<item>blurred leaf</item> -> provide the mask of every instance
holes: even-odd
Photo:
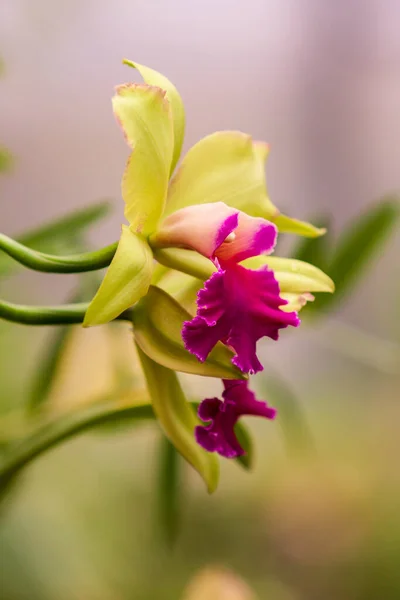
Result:
[[[44,252],[57,254],[80,251],[82,245],[81,238],[86,229],[99,220],[103,218],[110,212],[111,203],[103,201],[88,208],[78,211],[73,212],[44,226],[22,234],[16,238],[18,242],[33,249]],[[18,269],[18,265],[7,256],[0,254],[0,276],[4,275],[8,275]]]
[[[8,172],[12,167],[13,163],[13,158],[10,152],[5,148],[0,147],[0,173]]]
[[[237,457],[236,460],[241,466],[247,470],[252,469],[254,460],[253,449],[253,443],[250,431],[242,422],[238,421],[235,426],[235,434],[241,446],[245,452],[245,454]]]
[[[372,260],[382,252],[382,247],[397,224],[400,212],[400,203],[398,197],[388,197],[374,206],[361,216],[356,219],[345,229],[335,245],[335,250],[327,268],[328,273],[335,283],[336,291],[334,295],[321,298],[317,308],[323,310],[330,309],[357,283],[363,272],[370,264]]]
[[[158,512],[158,521],[160,525],[162,533],[168,544],[172,545],[175,541],[178,533],[179,525],[181,481],[181,459],[178,452],[169,440],[163,434],[161,441],[159,452],[159,468],[156,495]]]
[[[30,397],[28,403],[28,409],[34,410],[42,406],[46,399],[64,350],[68,334],[71,330],[69,326],[61,326],[53,330],[50,340],[46,345],[44,351],[39,354],[37,361],[30,392]],[[81,279],[79,286],[70,296],[67,300],[67,304],[71,304],[83,302],[93,295],[93,287],[95,282],[97,282],[97,277],[92,275]]]
[[[328,265],[331,242],[330,227],[332,223],[332,219],[326,216],[325,217],[312,219],[322,228],[326,228],[327,232],[325,235],[317,238],[300,238],[294,249],[291,253],[291,256],[295,259],[309,263],[319,268],[323,271],[326,271]]]
[[[115,400],[109,400],[63,416],[41,425],[25,438],[7,446],[7,452],[0,457],[0,493],[13,480],[15,475],[36,458],[54,447],[71,438],[92,428],[111,422],[119,423],[128,420],[133,423],[144,420],[154,419],[154,412],[150,404],[132,405],[126,405],[117,404]]]
[[[277,373],[272,373],[270,367],[268,367],[265,374],[259,375],[260,389],[264,396],[268,398],[272,405],[276,407],[278,412],[276,422],[281,426],[286,443],[287,448],[295,454],[302,450],[305,454],[313,449],[313,440],[300,400],[285,380]]]
[[[145,376],[154,411],[160,425],[169,439],[186,460],[196,469],[205,482],[210,493],[216,490],[219,477],[219,465],[217,457],[207,452],[197,444],[194,434],[195,427],[199,422],[193,409],[186,399],[175,372],[162,366],[151,359],[138,347],[138,352]]]
[[[231,361],[233,354],[227,347],[218,342],[205,362],[201,363],[196,357],[185,349],[181,334],[183,322],[192,318],[190,314],[163,290],[154,286],[150,286],[148,294],[133,308],[134,337],[139,347],[153,360],[163,366],[173,370],[206,376],[228,379],[245,379],[243,373],[233,365]]]

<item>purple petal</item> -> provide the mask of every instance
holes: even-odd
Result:
[[[196,426],[195,433],[197,442],[204,448],[210,452],[217,452],[224,457],[233,458],[244,454],[244,450],[240,445],[235,434],[234,429],[236,423],[240,417],[245,415],[260,416],[271,420],[276,416],[276,411],[264,402],[256,400],[255,395],[248,387],[247,381],[224,381],[223,402],[217,398],[205,399],[200,405],[198,413],[200,418],[205,421],[209,421],[208,425]]]
[[[277,341],[279,334],[279,330],[288,326],[298,326],[300,321],[296,312],[285,312],[279,307],[286,303],[280,296],[279,285],[272,271],[266,267],[256,271],[249,270],[238,264],[228,264],[225,270],[220,270],[212,275],[198,294],[198,309],[197,316],[184,324],[182,334],[186,348],[202,361],[206,360],[208,355],[217,342],[221,341],[232,347],[236,354],[232,362],[244,372],[255,373],[262,370],[262,366],[257,357],[256,350],[257,341],[265,336]]]
[[[222,320],[213,326],[208,326],[205,320],[201,316],[196,316],[190,321],[183,322],[182,336],[185,348],[197,357],[199,361],[204,362],[211,351],[218,342],[219,341],[224,339],[229,329]]]
[[[197,314],[202,317],[209,326],[214,326],[223,315],[225,311],[224,300],[224,271],[220,270],[212,275],[205,283],[203,288],[198,293],[197,298],[199,310]]]

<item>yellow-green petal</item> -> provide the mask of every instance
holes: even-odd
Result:
[[[185,128],[185,114],[184,107],[181,96],[176,88],[165,76],[150,68],[124,58],[124,64],[137,69],[143,78],[146,84],[159,87],[166,92],[166,97],[170,104],[172,113],[174,136],[174,148],[170,172],[172,173],[180,157],[182,147],[184,138]]]
[[[276,211],[266,193],[265,173],[263,161],[266,155],[266,146],[258,142],[254,143],[249,135],[236,131],[220,131],[212,134],[202,139],[189,150],[171,181],[166,208],[166,215],[186,206],[221,201],[232,207],[242,210],[252,216],[270,218]]]
[[[219,342],[211,352],[206,361],[202,363],[192,354],[185,349],[181,334],[183,324],[186,320],[191,320],[192,316],[170,296],[165,292],[157,287],[151,286],[146,296],[134,307],[133,314],[134,335],[137,343],[143,351],[154,361],[170,369],[193,374],[224,379],[247,379],[245,375],[236,367],[232,363],[233,353],[225,346]]]
[[[219,476],[219,463],[216,456],[203,450],[196,442],[194,432],[195,427],[199,422],[192,407],[187,401],[175,372],[153,361],[139,346],[138,351],[139,356],[147,382],[148,389],[151,397],[153,409],[161,426],[169,440],[182,455],[198,472],[206,483],[208,491],[212,493],[217,487]]]
[[[287,304],[281,306],[280,308],[285,312],[290,312],[294,311],[298,312],[305,306],[307,302],[311,302],[314,301],[314,296],[309,293],[298,294],[294,293],[281,293],[280,296],[283,299],[287,301]]]
[[[122,181],[122,194],[125,204],[125,216],[134,230],[147,234],[153,232],[163,212],[165,204],[174,145],[173,127],[170,104],[165,97],[165,92],[158,87],[150,86],[144,84],[119,86],[113,99],[113,106],[115,115],[123,130],[128,144],[134,149],[128,161]]]
[[[264,210],[264,214],[259,215],[275,223],[280,233],[290,233],[312,238],[314,237],[318,237],[326,233],[326,229],[322,228],[318,228],[307,222],[302,221],[287,216],[280,213],[279,209],[270,201],[269,202],[268,210]],[[267,143],[257,141],[253,143],[254,150],[263,168],[268,157],[270,148]]]
[[[260,256],[248,259],[242,263],[246,267],[255,269],[265,265],[269,266],[274,272],[275,277],[280,285],[281,292],[286,293],[296,293],[300,294],[310,292],[334,292],[335,286],[331,278],[318,268],[308,263],[299,260],[272,256]]]
[[[326,233],[326,228],[318,228],[311,224],[300,220],[294,219],[282,214],[278,214],[277,216],[270,218],[275,224],[277,226],[280,233],[290,233],[312,238],[319,237]]]
[[[153,257],[151,249],[143,237],[130,231],[129,227],[122,225],[122,233],[116,253],[109,267],[102,283],[91,303],[86,313],[83,325],[87,327],[106,323],[114,319],[134,304],[147,293],[150,285],[153,269]]]
[[[204,284],[200,279],[184,273],[172,270],[168,270],[158,282],[158,287],[159,287],[174,298],[182,307],[190,313],[196,313],[196,306],[197,294]]]

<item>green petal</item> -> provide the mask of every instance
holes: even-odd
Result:
[[[207,360],[203,363],[185,349],[181,334],[183,323],[192,318],[189,313],[164,291],[152,285],[146,296],[134,307],[133,314],[134,335],[137,343],[143,351],[153,360],[170,369],[204,376],[231,379],[246,379],[245,375],[231,363],[233,354],[227,347],[220,343],[212,350]]]
[[[248,259],[241,264],[253,269],[266,265],[272,269],[276,278],[280,285],[281,292],[288,293],[327,292],[334,292],[335,286],[331,278],[318,268],[308,263],[293,259],[270,256],[260,256]]]
[[[90,326],[106,323],[114,319],[145,295],[150,285],[153,268],[153,257],[152,252],[145,239],[138,234],[133,233],[128,227],[123,225],[122,233],[117,250],[103,281],[97,293],[93,299],[87,311],[83,325]]]
[[[158,287],[160,288],[170,295],[186,310],[190,313],[196,313],[196,303],[198,291],[204,286],[203,281],[195,277],[176,271],[170,270],[158,281]]]
[[[172,371],[156,363],[138,348],[139,355],[146,378],[149,392],[152,400],[152,406],[158,420],[166,435],[175,447],[182,455],[198,472],[205,482],[210,493],[216,489],[219,477],[219,463],[216,456],[205,451],[197,443],[194,436],[194,428],[199,423],[192,406],[187,402],[176,374]]]
[[[132,84],[119,86],[113,100],[114,113],[123,130],[128,143],[134,149],[128,161],[122,182],[122,195],[125,202],[125,216],[134,230],[146,233],[150,233],[155,230],[158,221],[163,212],[165,204],[174,145],[173,127],[170,104],[165,98],[165,92],[159,88],[143,84],[137,85]]]
[[[250,136],[237,131],[224,131],[214,133],[204,138],[191,148],[183,160],[171,182],[167,202],[166,215],[186,206],[221,201],[252,216],[269,218],[276,213],[276,209],[267,196],[263,161],[266,154],[266,146],[259,143],[254,144]]]
[[[270,219],[276,224],[280,233],[290,233],[312,238],[318,237],[323,235],[327,232],[325,228],[318,228],[309,223],[288,217],[288,216],[281,214],[277,216]]]
[[[180,95],[175,86],[163,75],[152,69],[126,59],[124,59],[123,63],[138,70],[142,76],[146,84],[159,87],[166,92],[166,97],[170,104],[172,113],[174,137],[174,148],[170,172],[172,173],[180,157],[185,131],[185,115],[184,106]]]

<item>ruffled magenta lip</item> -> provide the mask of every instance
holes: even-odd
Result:
[[[262,417],[270,420],[275,418],[276,410],[265,403],[256,399],[254,392],[248,389],[248,383],[240,380],[224,381],[223,401],[215,397],[205,399],[200,405],[198,411],[199,418],[209,424],[196,426],[195,433],[197,442],[205,449],[210,452],[215,452],[227,458],[239,457],[245,453],[235,434],[234,427],[240,417],[245,415]]]
[[[256,354],[257,341],[264,336],[274,340],[278,339],[280,330],[289,326],[298,326],[300,321],[296,312],[285,312],[280,307],[286,303],[280,296],[279,285],[272,271],[266,267],[253,271],[236,264],[228,264],[225,269],[220,269],[211,276],[198,293],[197,304],[197,315],[190,321],[184,322],[182,335],[186,349],[193,354],[201,361],[205,360],[219,340],[231,347],[236,352],[232,362],[245,373],[256,373],[264,369]]]

